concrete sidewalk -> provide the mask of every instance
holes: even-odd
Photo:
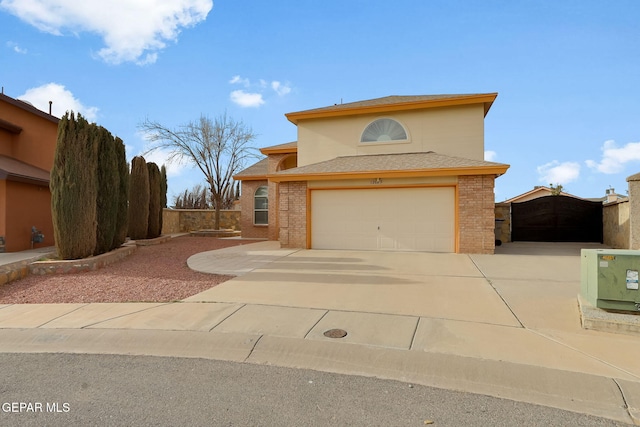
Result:
[[[178,303],[0,305],[0,352],[58,352],[135,354],[209,358],[285,366],[380,377],[497,396],[586,413],[629,423],[640,420],[640,339],[633,336],[582,330],[577,303],[580,275],[579,247],[571,244],[505,244],[496,255],[471,255],[381,252],[295,250],[280,249],[276,242],[262,242],[194,255],[187,263],[200,271],[239,275],[234,279]],[[324,333],[335,328],[348,332],[344,338],[327,338]]]

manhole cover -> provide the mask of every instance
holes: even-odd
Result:
[[[344,330],[340,329],[331,329],[324,332],[324,336],[331,338],[341,338],[345,337],[348,333]]]

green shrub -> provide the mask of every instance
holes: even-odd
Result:
[[[97,187],[96,212],[97,216],[96,235],[96,247],[94,253],[96,255],[108,252],[112,249],[114,238],[116,232],[118,211],[118,203],[120,179],[116,152],[115,141],[111,133],[103,127],[93,126],[92,133],[98,148],[97,157]]]
[[[116,161],[119,179],[118,192],[118,198],[116,222],[116,227],[112,244],[110,249],[115,249],[121,246],[126,240],[128,228],[129,183],[129,167],[126,161],[126,155],[125,146],[121,138],[115,137],[115,143]]]
[[[145,159],[141,156],[137,156],[132,159],[129,190],[129,209],[128,213],[129,223],[129,237],[134,240],[147,238],[149,213],[149,202],[150,198],[149,187],[149,175]]]
[[[94,128],[79,114],[75,117],[73,112],[65,114],[59,122],[56,148],[54,162],[51,172],[50,182],[53,226],[58,255],[62,259],[77,259],[87,257],[93,254],[96,244],[97,144],[94,143],[91,133]]]
[[[160,233],[162,233],[163,225],[163,212],[164,208],[167,208],[167,193],[168,187],[167,178],[167,174],[165,165],[163,164],[160,170],[161,180],[161,207],[159,215]]]
[[[147,238],[154,238],[159,237],[161,233],[160,224],[160,216],[162,211],[161,204],[161,176],[157,164],[151,162],[147,163],[147,167],[149,175],[149,194],[150,196],[149,201]]]

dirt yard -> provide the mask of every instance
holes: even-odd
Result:
[[[248,243],[247,241],[201,237],[181,236],[162,244],[137,248],[136,252],[124,260],[92,272],[60,275],[36,276],[31,275],[23,279],[0,286],[0,304],[41,303],[154,302],[165,302],[181,300],[229,280],[233,276],[204,274],[190,270],[187,265],[187,260],[192,254]]]

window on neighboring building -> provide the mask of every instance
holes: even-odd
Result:
[[[408,139],[407,134],[403,126],[395,120],[387,118],[382,118],[374,121],[367,126],[363,132],[361,138],[361,142],[374,142],[397,141],[403,141]]]
[[[254,196],[254,225],[268,225],[268,186],[261,186],[255,191]]]

